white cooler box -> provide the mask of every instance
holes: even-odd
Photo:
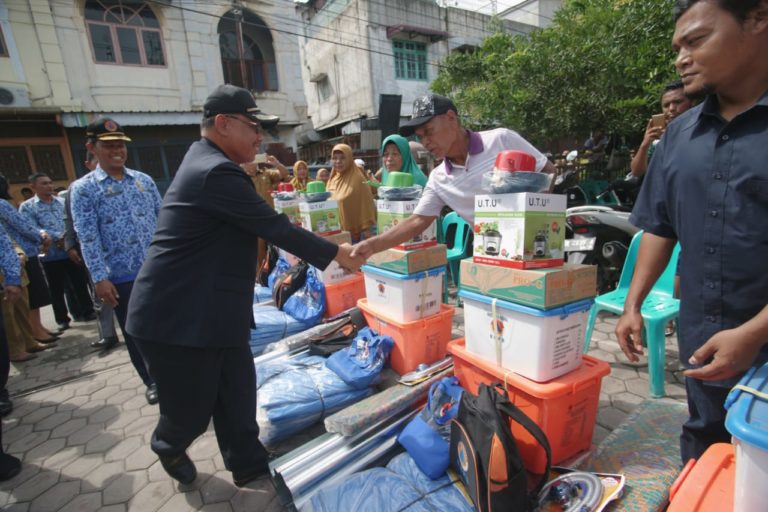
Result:
[[[417,273],[405,275],[374,267],[365,264],[361,269],[364,275],[367,301],[370,308],[398,322],[410,322],[439,313],[442,300],[442,290],[445,268],[441,267]]]
[[[725,425],[727,429],[732,435],[735,448],[736,469],[733,512],[749,512],[768,509],[768,396],[768,364],[750,369],[728,396],[725,406],[728,410]],[[725,511],[728,504],[722,504]]]
[[[468,351],[508,370],[538,382],[545,382],[577,369],[581,365],[583,345],[588,314],[593,302],[590,298],[543,311],[467,291],[461,290],[459,294],[464,300],[464,312],[466,347]]]

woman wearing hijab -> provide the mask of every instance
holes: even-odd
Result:
[[[299,160],[294,164],[293,168],[293,172],[294,176],[290,183],[291,183],[295,191],[300,192],[304,192],[308,181],[309,171],[308,165],[305,161]]]
[[[366,179],[361,170],[355,165],[352,150],[347,144],[339,144],[333,147],[331,159],[333,168],[326,189],[338,203],[342,228],[351,233],[352,242],[355,243],[372,236],[371,229],[376,224],[376,216],[374,200]]]
[[[384,139],[381,149],[382,155],[382,167],[377,173],[376,178],[385,186],[389,172],[404,172],[412,175],[414,185],[419,185],[425,188],[427,181],[427,177],[413,159],[411,153],[409,143],[403,136],[396,135],[391,135]]]

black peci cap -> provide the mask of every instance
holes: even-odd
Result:
[[[257,106],[252,93],[246,89],[229,84],[225,84],[219,86],[209,95],[204,104],[204,118],[212,117],[218,114],[241,114],[258,123],[264,128],[270,128],[276,125],[279,121],[279,117],[261,112]]]
[[[130,138],[126,136],[121,126],[116,122],[109,118],[100,118],[89,124],[86,129],[86,138],[104,141],[123,140],[121,141],[131,142]]]
[[[409,136],[413,134],[416,128],[426,123],[436,116],[451,111],[458,113],[458,111],[454,104],[449,98],[435,94],[429,94],[416,99],[413,104],[413,111],[411,119],[398,128],[401,136]]]

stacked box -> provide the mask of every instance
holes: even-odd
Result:
[[[311,203],[303,201],[299,202],[299,211],[301,215],[301,225],[306,229],[320,235],[326,235],[335,234],[341,232],[340,217],[338,203],[334,200],[323,201]]]
[[[377,200],[377,221],[378,233],[381,234],[395,227],[407,219],[414,213],[418,200],[404,201],[399,201]],[[425,247],[437,245],[437,230],[436,223],[432,222],[428,228],[414,238],[396,246],[395,249],[410,250]]]

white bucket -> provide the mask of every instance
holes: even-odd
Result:
[[[445,268],[437,268],[426,271],[405,275],[366,265],[362,269],[365,279],[366,296],[368,300],[368,306],[377,312],[398,322],[410,322],[439,313],[442,300],[442,290]]]

